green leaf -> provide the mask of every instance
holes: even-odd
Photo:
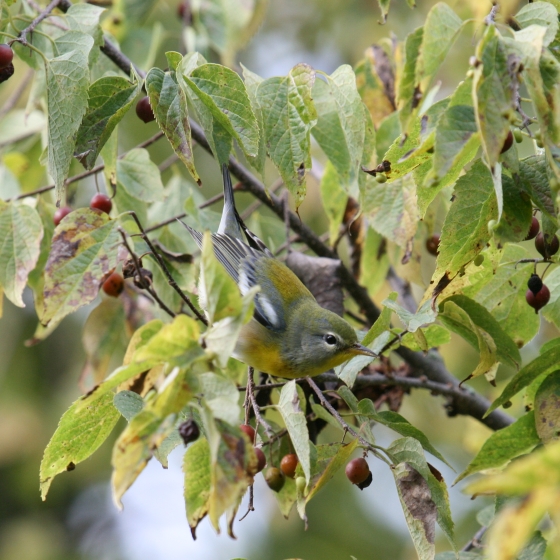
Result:
[[[440,321],[452,331],[457,332],[475,348],[479,351],[480,359],[476,368],[463,382],[467,380],[484,374],[490,382],[494,381],[499,364],[497,352],[497,344],[490,334],[483,329],[477,326],[467,311],[452,301],[446,300],[443,306],[443,312],[439,316]]]
[[[362,256],[360,264],[361,269],[359,278],[360,284],[366,288],[371,296],[375,295],[379,290],[385,281],[388,270],[390,265],[384,238],[372,228],[368,228],[366,234]]]
[[[125,391],[121,391],[114,395],[113,402],[115,407],[128,422],[145,407],[145,402],[143,398],[135,392],[126,390]]]
[[[366,416],[359,414],[359,404],[356,397],[349,388],[343,385],[338,390],[338,394],[343,398],[351,412],[355,414],[356,419],[360,428],[360,435],[372,444],[375,444],[375,439],[371,427],[371,420]]]
[[[451,341],[451,335],[449,330],[439,325],[430,325],[424,329],[420,329],[421,333],[424,335],[428,349],[438,347],[448,343]],[[415,351],[425,351],[419,344],[412,333],[407,333],[400,339],[401,345],[402,345]]]
[[[146,343],[136,349],[131,359],[138,364],[146,361],[153,362],[176,362],[184,367],[189,364],[204,353],[199,343],[200,332],[199,325],[195,319],[183,314],[179,314],[170,323],[165,325],[152,335]]]
[[[560,414],[560,371],[556,371],[546,377],[537,390],[534,403],[535,424],[537,433],[541,440],[545,443],[555,440],[559,438]]]
[[[544,155],[534,155],[520,160],[520,173],[521,185],[524,190],[530,197],[539,210],[553,220],[557,220],[554,204],[554,199],[550,187],[550,179],[548,171],[548,166]]]
[[[363,212],[369,219],[369,224],[380,234],[387,239],[396,243],[407,251],[411,250],[413,239],[417,230],[419,218],[418,213],[416,190],[414,182],[408,177],[389,183],[379,184],[371,176],[361,192],[361,204]]]
[[[35,268],[39,258],[41,243],[44,231],[40,216],[35,209],[27,205],[16,202],[6,203],[0,200],[0,237],[2,241],[0,245],[0,287],[11,302],[18,307],[25,307],[22,297],[30,272]]]
[[[503,212],[498,227],[494,230],[494,234],[499,238],[502,243],[507,241],[512,242],[517,242],[524,241],[527,235],[531,223],[533,207],[529,198],[523,191],[519,181],[514,180],[502,173],[501,179],[503,194]]]
[[[101,150],[108,140],[115,128],[130,108],[141,90],[141,82],[137,81],[132,83],[125,78],[114,76],[108,76],[98,80],[89,87],[88,94],[88,107],[79,128],[74,152],[75,157],[83,164],[86,169],[92,169]]]
[[[119,412],[113,407],[113,395],[107,395],[94,404],[78,409],[81,399],[77,400],[63,415],[55,432],[45,450],[40,469],[40,479],[41,496],[44,501],[48,491],[54,477],[61,472],[74,469],[76,464],[88,458],[107,438],[120,417]]]
[[[117,229],[117,221],[111,220],[107,214],[87,208],[83,208],[74,211],[56,227],[48,262],[45,267],[44,308],[42,321],[45,325],[52,321],[57,322],[70,313],[94,300],[98,293],[101,282],[117,265],[117,252],[119,241]]]
[[[399,111],[398,116],[403,131],[406,132],[408,127],[408,123],[412,113],[418,106],[420,99],[416,99],[416,68],[424,33],[424,27],[419,27],[406,37],[404,48],[404,61],[399,85],[397,98]]]
[[[320,188],[323,205],[326,214],[329,219],[329,234],[331,246],[338,239],[339,231],[343,219],[346,206],[347,196],[342,187],[338,173],[331,161],[327,161],[324,172],[321,178]]]
[[[252,110],[251,103],[243,82],[238,74],[228,68],[215,64],[204,64],[194,69],[189,76],[183,75],[185,81],[199,99],[211,113],[213,118],[220,123],[222,127],[238,140],[242,148],[247,155],[256,156],[258,152],[259,142],[259,127],[255,116]]]
[[[265,141],[269,156],[278,169],[285,184],[295,198],[298,208],[305,196],[305,173],[311,167],[310,146],[310,131],[318,120],[312,97],[312,88],[315,81],[315,71],[309,66],[303,63],[295,66],[286,77],[275,77],[264,80],[257,89],[257,98],[264,116]]]
[[[173,416],[164,420],[149,410],[144,409],[132,418],[115,443],[113,450],[112,460],[113,472],[111,481],[114,503],[122,510],[121,498],[145,467],[152,456],[154,450],[171,432],[174,427],[174,420]]]
[[[307,482],[309,483],[311,472],[309,437],[305,415],[301,407],[302,402],[305,403],[305,399],[301,399],[295,380],[291,380],[282,387],[278,407],[287,429],[305,476]]]
[[[306,504],[331,480],[338,470],[347,463],[358,444],[358,440],[354,440],[348,444],[341,444],[335,454],[330,457],[325,461],[321,461],[321,469],[322,469],[318,478],[310,487],[309,492],[305,497],[305,502]],[[318,446],[318,453],[320,453],[320,446]],[[332,444],[324,444],[330,447]]]
[[[54,181],[57,203],[65,199],[65,189],[64,182],[67,178],[78,131],[83,117],[86,112],[88,104],[89,71],[88,62],[89,53],[95,43],[92,37],[77,31],[70,31],[57,39],[56,44],[60,51],[60,55],[47,61],[45,65],[46,75],[48,119],[48,170]]]
[[[256,464],[256,458],[253,447],[245,436],[237,426],[234,427],[220,420],[215,421],[210,418],[206,418],[204,425],[208,433],[211,456],[211,488],[208,507],[209,518],[215,530],[219,533],[219,517],[229,509],[238,507],[241,499],[253,479],[246,473],[253,469]]]
[[[151,161],[149,153],[146,149],[140,148],[134,148],[127,153],[124,158],[117,160],[117,178],[119,183],[127,192],[131,196],[139,200],[146,202],[153,202],[163,200],[163,186],[160,172],[157,166]]]
[[[188,447],[183,460],[184,484],[184,496],[186,508],[187,518],[194,539],[196,529],[201,520],[207,515],[209,507],[209,500],[211,488],[211,468],[210,449],[208,440],[202,437]]]
[[[396,412],[388,411],[377,412],[373,403],[370,399],[362,399],[357,406],[360,413],[369,417],[373,420],[386,426],[405,437],[412,437],[418,441],[424,449],[449,466],[449,464],[441,454],[430,442],[423,432],[409,423],[405,418]]]
[[[208,372],[198,376],[200,384],[200,391],[204,396],[204,401],[213,414],[214,418],[222,419],[232,425],[236,425],[240,417],[241,410],[239,404],[239,392],[234,382],[227,378],[214,373]]]
[[[533,265],[529,263],[517,263],[521,259],[529,257],[528,252],[522,247],[515,245],[507,244],[499,266],[487,283],[475,290],[474,299],[494,315],[502,328],[514,341],[517,346],[521,347],[534,337],[539,329],[539,316],[527,305],[525,297],[527,282],[533,270]]]
[[[547,540],[544,539],[540,531],[536,531],[534,535],[522,551],[517,560],[543,560],[547,547]]]
[[[474,71],[474,84],[475,112],[478,126],[481,136],[482,145],[488,165],[493,169],[498,161],[503,146],[510,129],[509,117],[515,109],[513,74],[509,62],[506,44],[497,31],[496,26],[492,25],[486,28],[485,34],[477,48],[477,58],[482,62]]]
[[[433,548],[436,520],[444,532],[450,543],[455,547],[453,535],[454,525],[451,516],[447,488],[442,476],[437,470],[426,462],[420,442],[415,439],[408,437],[393,441],[387,450],[390,456],[398,463],[393,473],[397,483],[397,487],[409,529],[419,556],[423,558],[422,554],[429,554]],[[431,556],[424,556],[428,558],[433,558],[433,551]]]
[[[317,113],[317,122],[312,131],[313,136],[336,169],[342,185],[346,192],[354,197],[358,196],[358,178],[364,145],[365,127],[365,110],[356,86],[356,78],[352,69],[349,65],[342,65],[330,76],[325,76],[326,81],[319,79],[314,82],[312,93]]]
[[[86,379],[86,372],[91,374],[95,383],[101,382],[107,375],[112,357],[120,350],[124,350],[127,340],[125,322],[125,311],[121,299],[107,298],[102,301],[89,315],[84,326],[82,336],[82,342],[87,358],[86,366],[82,374]]]
[[[455,484],[466,477],[474,473],[490,469],[502,467],[517,456],[530,452],[534,447],[540,443],[539,437],[535,428],[535,413],[531,411],[520,418],[508,427],[500,429],[491,435],[486,441],[480,450],[464,471],[458,476],[454,483]]]
[[[264,127],[264,116],[258,101],[257,92],[259,85],[264,79],[249,70],[241,63],[245,85],[251,104],[253,112],[257,120],[259,131],[259,142],[257,156],[247,156],[249,161],[262,177],[264,178],[266,159],[266,151]]]
[[[432,7],[425,20],[423,38],[419,51],[416,67],[416,83],[422,94],[427,92],[434,77],[452,45],[463,22],[447,4],[440,2]]]
[[[446,302],[451,301],[457,305],[467,313],[474,324],[489,334],[494,341],[497,347],[497,356],[500,361],[518,369],[521,362],[521,358],[518,347],[503,329],[497,321],[486,308],[468,297],[461,295],[455,295],[441,302],[445,306]],[[476,337],[471,336],[469,341],[469,335],[458,330],[452,329],[471,343],[475,348],[479,346],[475,342]]]
[[[454,192],[454,199],[443,225],[435,271],[432,277],[432,284],[435,288],[444,277],[450,280],[484,248],[491,237],[488,228],[488,221],[497,218],[497,202],[490,173],[481,161],[477,161],[466,174],[457,181]]]
[[[548,303],[541,311],[546,320],[556,325],[557,327],[560,326],[560,268],[556,268],[546,276],[546,285],[549,289],[550,293],[550,299]]]
[[[432,303],[429,299],[418,309],[416,313],[411,313],[391,299],[385,299],[382,304],[396,313],[405,326],[408,331],[412,333],[416,332],[420,327],[434,322],[437,315],[436,311],[432,307]]]
[[[520,11],[515,15],[515,19],[521,28],[526,28],[532,25],[538,25],[546,29],[543,46],[546,47],[554,40],[559,30],[558,15],[557,9],[549,3],[539,1],[532,4],[528,4],[522,7]]]
[[[187,109],[187,99],[184,91],[178,86],[176,73],[164,72],[158,68],[152,68],[147,75],[145,81],[147,91],[156,120],[172,146],[177,155],[185,165],[192,176],[200,186],[201,182],[194,165],[191,132]]]
[[[521,369],[509,382],[499,397],[492,403],[487,412],[486,416],[491,412],[508,401],[521,390],[529,385],[535,379],[539,376],[556,370],[560,357],[560,346],[553,346]]]

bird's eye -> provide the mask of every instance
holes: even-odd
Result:
[[[325,342],[330,345],[335,345],[337,341],[336,337],[335,336],[331,334],[328,334],[324,336],[324,338]]]

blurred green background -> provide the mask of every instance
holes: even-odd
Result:
[[[310,505],[308,531],[294,512],[287,522],[278,512],[272,495],[259,474],[256,485],[256,511],[236,526],[237,541],[215,534],[206,520],[199,528],[197,541],[193,541],[184,515],[180,449],[172,454],[168,471],[152,461],[123,499],[125,510],[119,513],[111,502],[109,489],[111,440],[73,472],[56,477],[46,502],[40,501],[38,475],[42,452],[57,425],[58,419],[80,393],[78,383],[85,359],[80,333],[91,306],[67,318],[45,342],[28,347],[23,343],[32,337],[37,323],[29,293],[25,310],[17,309],[6,301],[0,325],[0,560],[60,560],[83,559],[131,560],[164,559],[228,560],[237,556],[258,560],[280,560],[293,557],[308,560],[368,559],[401,560],[416,558],[390,473],[384,464],[371,461],[375,482],[363,492],[350,485],[341,473]],[[379,25],[380,14],[375,0],[286,0],[270,2],[264,23],[247,49],[240,53],[240,62],[263,77],[286,74],[292,66],[302,61],[330,74],[342,63],[356,64],[368,46],[393,35],[400,39],[423,22],[434,1],[418,0],[418,8],[410,10],[404,0],[394,0],[387,24]],[[402,414],[425,433],[460,472],[491,432],[470,418],[446,418],[442,398],[416,392],[405,398]],[[442,84],[438,97],[446,96],[464,76],[479,33],[477,23],[467,24],[439,73]],[[164,51],[181,49],[181,23],[176,14],[177,3],[158,2],[146,25],[161,22],[163,40],[154,63],[165,68]],[[474,514],[487,503],[462,494],[460,485],[449,490],[459,544],[466,542],[478,528]],[[465,378],[477,362],[477,355],[456,337],[441,351],[449,368],[459,378]],[[120,126],[119,142],[124,151],[158,131],[156,124],[143,125],[131,111]],[[129,28],[120,35],[122,49],[142,67],[147,57],[147,30]],[[309,178],[309,196],[301,209],[302,219],[321,233],[326,226],[315,179]],[[195,160],[209,197],[221,188],[217,165],[199,148],[195,148]],[[465,19],[490,10],[489,0],[447,2]],[[73,204],[86,205],[96,185],[91,181],[80,183]],[[523,350],[525,357],[535,354],[538,346],[552,334],[544,324],[539,337]],[[172,153],[163,141],[150,147],[153,160],[159,163]],[[0,108],[17,84],[16,78],[0,86]],[[472,385],[490,397],[496,392],[482,380]],[[455,473],[434,459],[450,485]],[[390,441],[393,435],[376,427],[381,445]],[[26,66],[16,61],[16,77],[25,75]],[[449,549],[445,539],[438,533],[438,550]],[[250,202],[249,195],[240,195],[241,206]],[[165,172],[164,181],[180,169]],[[37,186],[47,183],[39,177]]]

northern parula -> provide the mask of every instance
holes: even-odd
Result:
[[[218,232],[211,236],[216,257],[237,284],[243,294],[257,284],[261,288],[254,298],[255,308],[253,318],[242,328],[233,356],[254,368],[276,377],[293,378],[318,375],[358,355],[377,356],[374,352],[359,343],[355,332],[351,325],[334,313],[319,306],[314,297],[294,273],[274,256],[260,239],[247,229],[236,210],[231,178],[226,164],[222,166],[224,190],[224,206]],[[184,224],[198,245],[202,246],[203,234]],[[247,243],[242,240],[244,232]]]

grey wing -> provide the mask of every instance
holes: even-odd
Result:
[[[211,234],[216,258],[238,285],[242,294],[246,294],[249,290],[258,284],[256,267],[259,260],[265,258],[265,254],[226,234]],[[279,330],[284,328],[284,319],[272,304],[269,298],[261,292],[255,296],[255,305],[254,318],[264,326],[273,330]],[[188,230],[197,244],[201,249],[203,240],[203,234],[181,222]]]

